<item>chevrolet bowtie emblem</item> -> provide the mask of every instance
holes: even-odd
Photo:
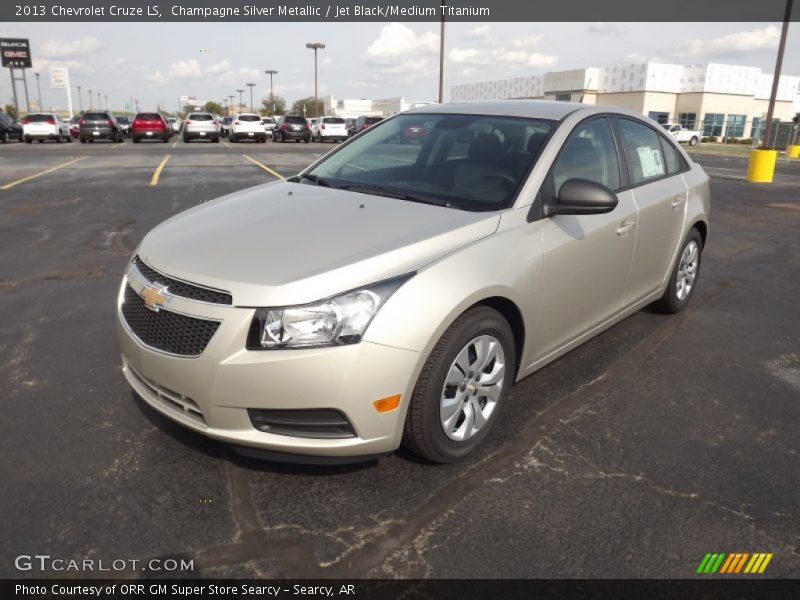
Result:
[[[163,306],[167,299],[163,292],[167,289],[148,286],[144,286],[141,291],[140,294],[144,301],[147,308],[155,312],[158,312],[160,307]]]

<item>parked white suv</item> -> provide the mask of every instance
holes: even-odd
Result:
[[[23,131],[23,138],[25,142],[30,143],[34,140],[41,142],[45,140],[52,140],[59,143],[64,142],[71,142],[71,137],[68,123],[61,120],[55,113],[31,113],[21,120]]]
[[[218,123],[210,113],[190,113],[184,122],[182,139],[185,144],[194,139],[209,139],[217,144],[220,140],[220,136]]]
[[[260,116],[254,113],[241,113],[236,115],[230,125],[230,140],[232,143],[247,139],[262,143],[266,142],[267,135],[265,126]]]
[[[262,117],[262,123],[264,124],[266,133],[269,136],[274,140],[275,134],[275,130],[277,126],[275,119],[268,117]]]
[[[321,142],[328,141],[342,141],[348,138],[348,134],[345,119],[340,117],[330,116],[324,116],[317,119],[313,120],[312,131],[312,140]]]

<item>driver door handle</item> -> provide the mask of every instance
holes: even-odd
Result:
[[[619,226],[616,231],[619,236],[624,237],[634,228],[636,224],[635,221],[629,220],[624,220]]]
[[[687,198],[687,194],[681,194],[677,196],[676,196],[672,202],[671,201],[671,205],[674,209],[678,209],[686,202]]]

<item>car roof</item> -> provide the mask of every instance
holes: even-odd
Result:
[[[447,113],[476,114],[536,118],[554,120],[559,120],[576,111],[597,112],[592,110],[593,105],[569,102],[526,99],[514,99],[512,100],[500,100],[454,103],[447,103],[439,105],[430,105],[410,110],[408,113]],[[612,109],[603,112],[616,112]],[[603,106],[604,109],[612,108]]]

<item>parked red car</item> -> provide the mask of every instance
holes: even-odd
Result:
[[[163,116],[158,113],[138,113],[133,120],[131,124],[130,130],[133,143],[138,143],[143,139],[159,139],[164,142],[168,143],[172,134],[171,130]]]
[[[72,138],[79,138],[80,134],[80,126],[81,116],[73,116],[69,121],[70,134]]]

